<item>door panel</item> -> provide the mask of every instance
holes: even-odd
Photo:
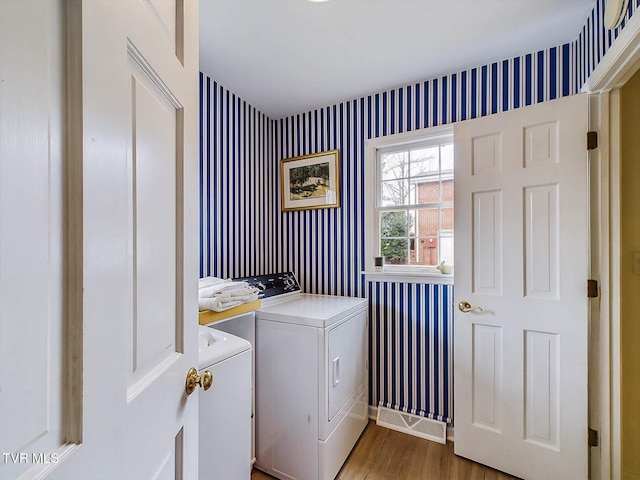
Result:
[[[174,43],[176,40],[176,8],[182,8],[182,2],[176,2],[172,0],[147,0],[149,9],[155,14],[158,22],[165,31],[167,38]]]
[[[176,153],[181,148],[176,137],[180,128],[175,97],[166,87],[160,88],[154,84],[150,75],[148,63],[137,52],[138,62],[130,60],[131,74],[132,149],[130,154],[131,162],[129,185],[130,193],[129,202],[131,225],[131,266],[132,284],[135,294],[132,316],[132,383],[139,382],[152,371],[158,376],[178,358],[182,347],[176,344],[176,331],[181,330],[181,306],[177,304],[177,292],[181,287],[182,275],[176,272],[177,244],[175,234],[166,234],[176,228],[177,189],[175,172],[183,165]],[[167,275],[158,275],[159,270]],[[140,64],[145,65],[145,70],[141,69]],[[165,362],[164,367],[157,368]]]
[[[525,384],[526,388],[525,401],[525,413],[526,419],[525,440],[550,448],[557,450],[559,446],[558,418],[560,413],[558,379],[559,335],[532,331],[525,331]]]
[[[328,331],[325,335],[327,336],[327,354],[325,367],[327,374],[328,404],[328,413],[327,420],[332,421],[334,417],[351,397],[361,384],[366,380],[364,376],[365,371],[365,359],[362,354],[366,337],[366,313],[360,313]]]
[[[474,137],[472,141],[472,163],[473,175],[488,174],[500,172],[502,169],[502,143],[501,134],[490,134],[482,136]]]
[[[523,127],[524,140],[524,167],[527,168],[539,166],[548,163],[558,163],[558,122],[555,121],[536,125]]]
[[[502,227],[502,195],[500,191],[473,192],[473,221],[475,227],[473,233],[473,292],[494,295],[502,295],[503,278]]]
[[[587,98],[577,95],[454,125],[456,197],[455,238],[456,267],[455,286],[456,302],[466,301],[480,308],[466,313],[456,310],[454,376],[456,453],[526,479],[587,478],[587,310],[586,285],[588,266],[587,157],[585,143],[587,127]]]
[[[502,431],[502,422],[503,418],[501,410],[503,405],[503,390],[502,386],[503,376],[502,366],[503,349],[502,328],[494,326],[478,324],[473,324],[473,370],[472,375],[473,387],[473,410],[472,419],[474,426],[484,428],[498,432]]]
[[[558,262],[559,258],[558,243],[559,226],[558,209],[558,184],[552,185],[524,187],[524,232],[526,241],[525,248],[525,297],[557,299],[558,293]]]
[[[183,466],[180,460],[180,457],[183,450],[183,446],[182,442],[183,438],[183,430],[181,429],[175,437],[169,444],[162,454],[161,459],[158,463],[159,467],[149,478],[153,480],[159,480],[182,479]]]

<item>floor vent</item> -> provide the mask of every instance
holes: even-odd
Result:
[[[384,407],[378,406],[376,423],[381,426],[443,444],[446,444],[446,431],[447,423],[391,409]]]

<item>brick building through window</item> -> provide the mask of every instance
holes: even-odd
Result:
[[[442,260],[453,265],[453,258],[452,253],[453,249],[454,207],[447,207],[439,208],[434,208],[417,210],[415,230],[416,238],[410,246],[410,256],[412,264],[429,265],[436,265]],[[453,179],[439,181],[439,179],[428,181],[421,181],[417,183],[417,189],[418,203],[440,203],[440,189],[441,191],[441,202],[454,202]]]

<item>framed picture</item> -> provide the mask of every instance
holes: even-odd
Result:
[[[288,211],[319,208],[335,208],[340,206],[339,177],[339,150],[332,150],[325,152],[286,159],[281,160],[280,168],[281,180],[281,202],[283,211]]]

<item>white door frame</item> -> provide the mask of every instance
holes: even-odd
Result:
[[[640,67],[640,14],[633,16],[591,75],[584,86],[582,91],[594,94],[591,99],[590,129],[599,132],[598,149],[592,152],[592,195],[591,199],[592,217],[592,276],[600,282],[600,304],[592,307],[592,321],[595,328],[591,333],[590,384],[591,426],[599,431],[599,455],[592,449],[592,478],[609,479],[621,479],[620,356],[620,297],[611,293],[619,291],[620,253],[620,105],[619,90]]]

